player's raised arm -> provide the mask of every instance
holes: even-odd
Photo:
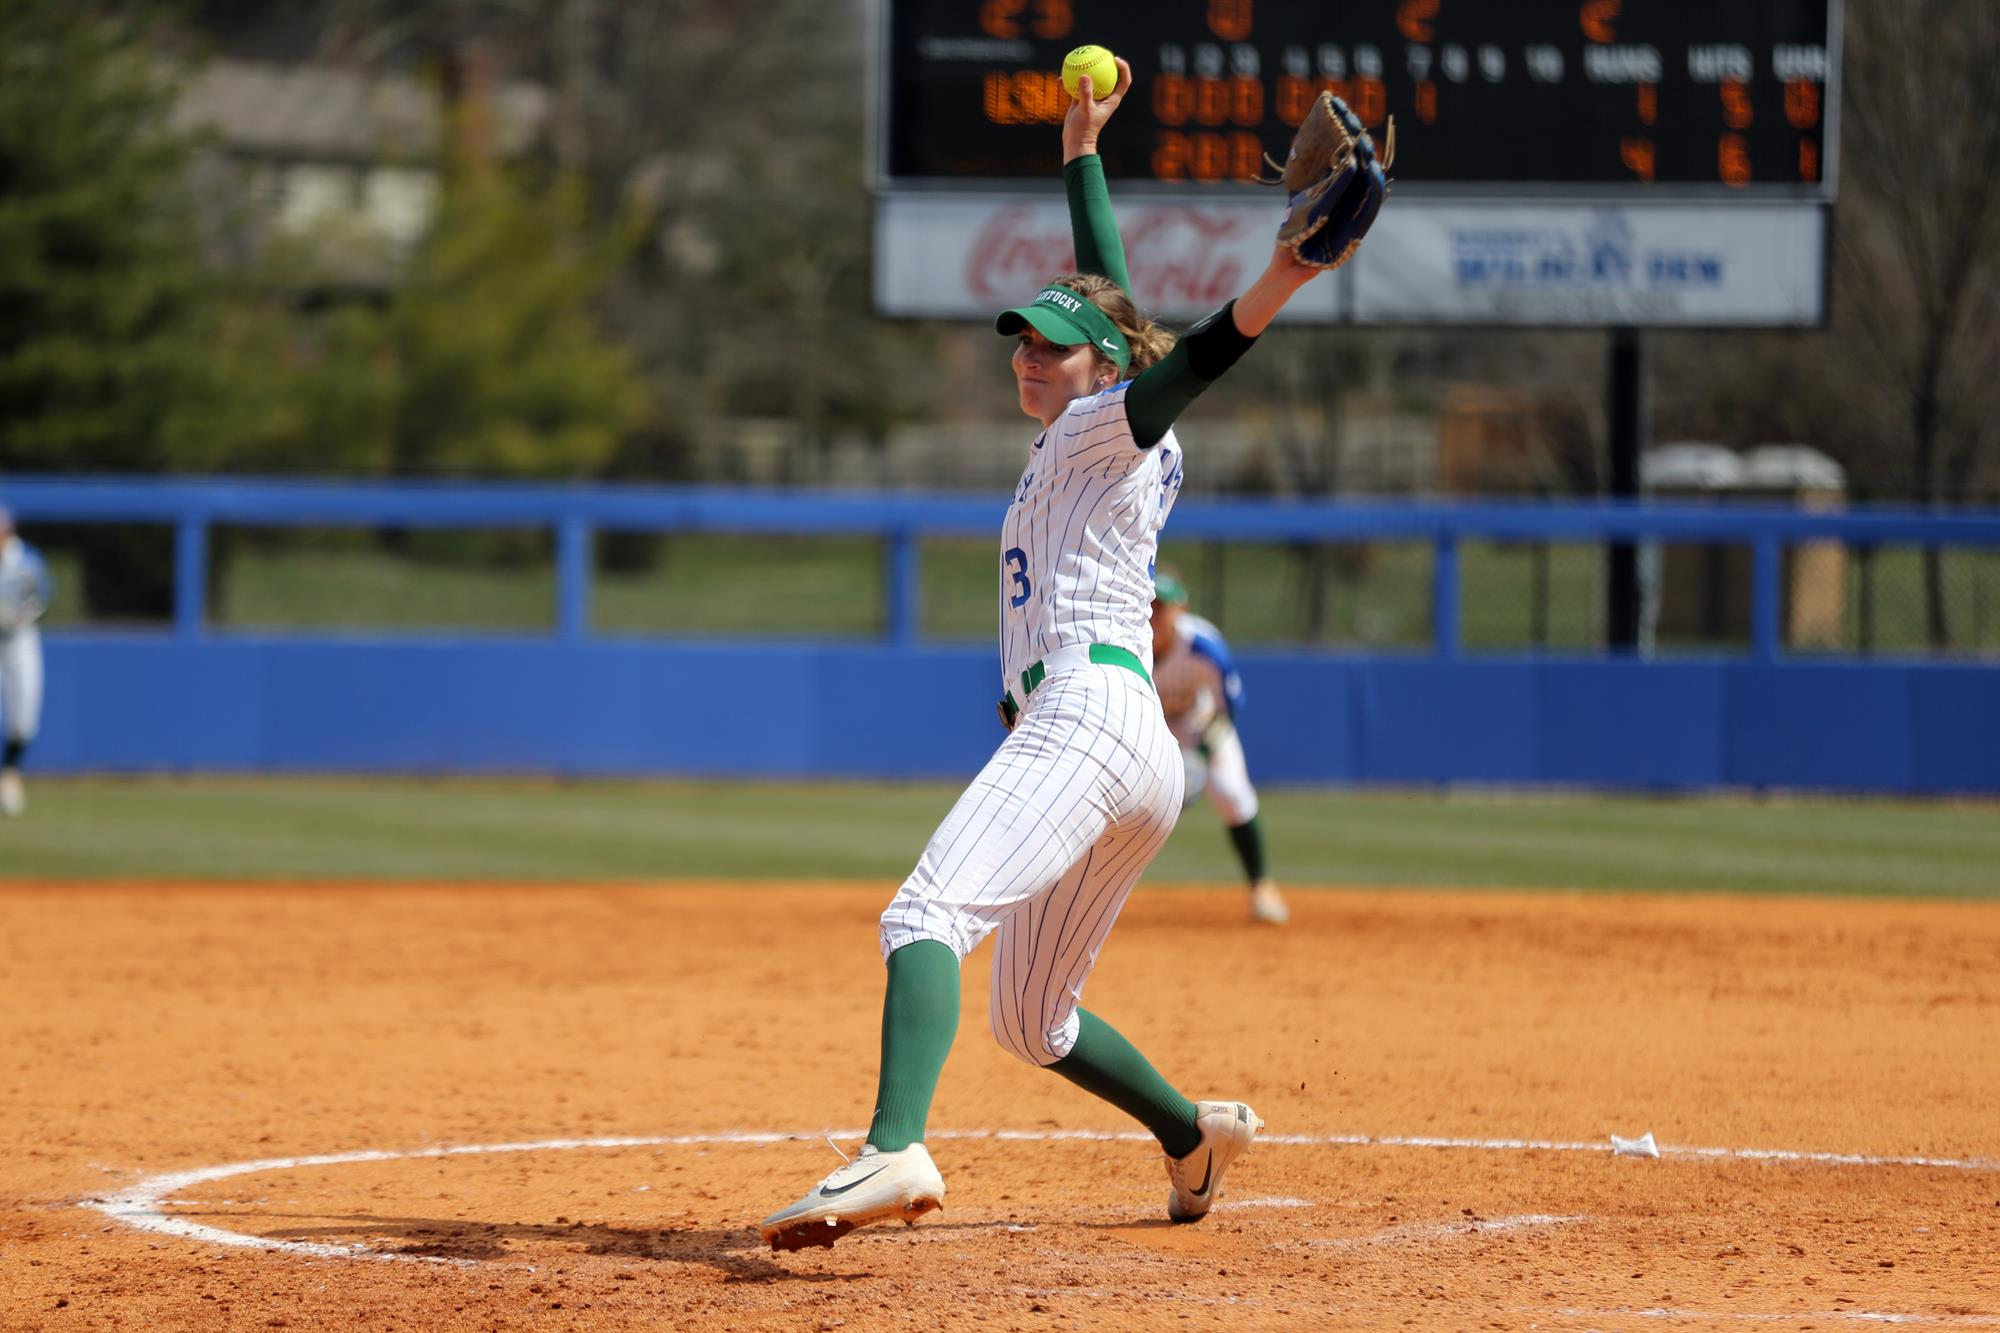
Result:
[[[1375,218],[1388,187],[1383,163],[1357,117],[1339,100],[1324,93],[1294,140],[1284,179],[1292,203],[1267,267],[1239,297],[1192,328],[1166,357],[1138,377],[1127,394],[1127,408],[1136,441],[1142,448],[1158,442],[1185,408],[1243,355],[1296,293],[1321,272],[1338,267],[1353,255]]]
[[[1078,271],[1108,277],[1129,295],[1132,288],[1097,146],[1099,132],[1121,103],[1133,83],[1129,64],[1121,58],[1114,58],[1118,72],[1117,87],[1101,97],[1087,75],[1079,79],[1078,96],[1066,114],[1062,127],[1065,183]]]

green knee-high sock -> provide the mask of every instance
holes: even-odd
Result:
[[[1131,1115],[1153,1133],[1169,1156],[1181,1157],[1194,1150],[1201,1138],[1196,1125],[1197,1107],[1173,1088],[1126,1038],[1088,1010],[1079,1010],[1080,1034],[1070,1054],[1048,1067],[1080,1087]]]
[[[1254,884],[1265,877],[1266,869],[1264,838],[1261,829],[1260,816],[1253,816],[1250,820],[1227,829],[1229,836],[1250,883]]]
[[[939,941],[919,940],[896,950],[888,959],[881,1042],[881,1064],[876,1105],[867,1142],[882,1152],[899,1151],[923,1139],[930,1104],[957,1027],[960,1004],[960,962],[953,950]]]

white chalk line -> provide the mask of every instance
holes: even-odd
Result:
[[[1659,1146],[1662,1158],[1678,1157],[1748,1161],[1769,1161],[1866,1167],[1917,1167],[1966,1171],[2000,1171],[2000,1159],[1917,1156],[1889,1156],[1782,1149]],[[1308,1136],[1260,1135],[1255,1142],[1343,1146],[1369,1146],[1521,1151],[1581,1152],[1611,1154],[1610,1143],[1519,1139],[1488,1139],[1424,1136],[1381,1136],[1359,1135]]]
[[[1473,1235],[1492,1234],[1565,1225],[1591,1220],[1581,1215],[1525,1214],[1493,1219],[1463,1219],[1436,1223],[1406,1224],[1359,1236],[1310,1238],[1301,1243],[1317,1248],[1353,1249]]]
[[[1311,1207],[1313,1201],[1289,1196],[1277,1196],[1219,1201],[1212,1206],[1212,1211],[1250,1210],[1257,1209],[1287,1209]]]
[[[1726,1323],[1771,1324],[1795,1324],[1824,1321],[1875,1324],[1967,1328],[2000,1328],[2000,1316],[1976,1315],[1936,1315],[1856,1310],[1821,1310],[1778,1313],[1649,1307],[1609,1308],[1564,1308],[1517,1306],[1507,1308],[1507,1313],[1594,1320],[1639,1319],[1694,1321],[1710,1325]]]
[[[271,1172],[353,1164],[582,1149],[765,1145],[822,1138],[861,1139],[866,1130],[833,1130],[822,1134],[732,1131],[663,1136],[622,1136],[548,1139],[494,1144],[453,1145],[401,1150],[365,1150],[228,1163],[151,1176],[110,1196],[85,1198],[81,1203],[135,1229],[219,1246],[251,1248],[318,1258],[345,1258],[429,1262],[466,1262],[430,1256],[384,1252],[365,1245],[290,1240],[249,1235],[163,1213],[163,1208],[191,1203],[172,1197],[192,1187],[234,1177]],[[1318,1147],[1372,1147],[1611,1153],[1609,1143],[1418,1136],[1268,1134],[1257,1138],[1260,1145]],[[2000,1162],[1989,1159],[1867,1155],[1796,1150],[1661,1146],[1662,1156],[1707,1160],[1776,1161],[1848,1166],[1894,1166],[1982,1172],[2000,1170]],[[1142,1131],[1049,1130],[959,1130],[931,1132],[929,1140],[1053,1142],[1152,1142],[1152,1136]]]

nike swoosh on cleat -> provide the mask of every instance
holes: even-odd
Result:
[[[855,1188],[885,1171],[889,1169],[886,1165],[867,1176],[835,1189],[829,1189],[822,1185],[818,1192],[820,1198],[834,1198]]]
[[[1213,1151],[1211,1151],[1205,1164],[1204,1176],[1201,1183],[1193,1192],[1197,1197],[1208,1192],[1213,1163]]]

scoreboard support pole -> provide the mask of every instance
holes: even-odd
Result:
[[[1608,494],[1615,499],[1635,500],[1640,494],[1639,462],[1649,428],[1648,378],[1644,344],[1638,329],[1622,325],[1611,330],[1607,384]],[[1637,545],[1629,541],[1609,543],[1607,554],[1607,647],[1615,652],[1636,652],[1640,641],[1640,595]]]

